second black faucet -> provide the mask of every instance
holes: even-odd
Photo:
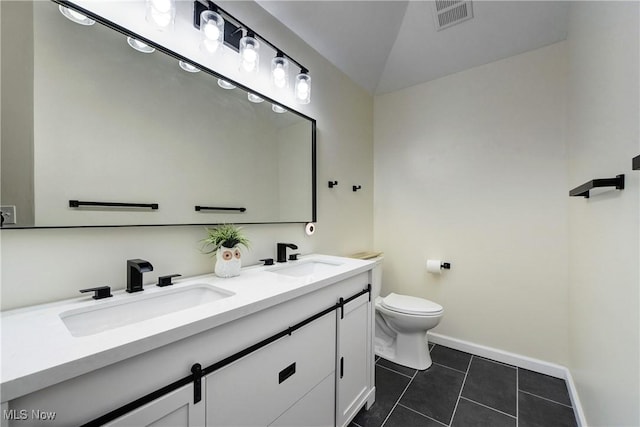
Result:
[[[280,263],[287,262],[287,255],[286,257],[287,248],[296,249],[298,249],[297,245],[290,243],[277,243],[277,262]]]

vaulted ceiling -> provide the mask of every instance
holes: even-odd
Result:
[[[474,15],[471,19],[438,31],[436,25],[434,1],[298,1],[256,0],[260,5],[356,82],[372,94],[391,92],[557,42],[566,39],[569,1],[473,1],[471,8]]]

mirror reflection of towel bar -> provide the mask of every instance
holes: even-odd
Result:
[[[238,208],[230,207],[217,207],[199,206],[195,206],[195,211],[211,210],[226,211],[234,211],[245,212],[246,208],[242,207]]]
[[[76,208],[83,206],[113,207],[119,207],[142,208],[149,208],[155,210],[159,209],[159,205],[156,203],[145,204],[143,203],[133,203],[111,202],[97,202],[87,201],[69,200],[69,207]]]

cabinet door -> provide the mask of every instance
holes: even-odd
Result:
[[[370,375],[372,359],[371,354],[371,304],[367,293],[345,305],[343,312],[337,311],[338,338],[337,356],[336,425],[340,427],[346,425],[357,413],[367,398],[372,385]]]
[[[268,426],[335,370],[335,315],[327,314],[292,333],[207,376],[206,389],[207,411],[206,418],[208,426]],[[305,419],[299,419],[299,425],[304,425]]]
[[[335,391],[335,373],[333,372],[319,384],[290,408],[276,420],[271,425],[271,427],[299,427],[303,425],[306,427],[325,427],[334,425]]]
[[[193,403],[194,397],[194,388],[193,384],[188,384],[133,411],[111,422],[106,424],[106,426],[115,427],[121,427],[132,426],[139,427],[143,426],[164,427],[200,427],[205,425],[205,403],[204,399],[196,404]]]

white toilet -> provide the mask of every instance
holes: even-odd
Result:
[[[376,317],[375,336],[375,353],[380,356],[395,363],[415,369],[422,370],[430,368],[432,361],[429,353],[426,332],[440,323],[444,311],[442,306],[426,299],[392,293],[383,298],[379,296],[381,288],[382,267],[381,263],[373,269],[372,289],[375,300]]]

